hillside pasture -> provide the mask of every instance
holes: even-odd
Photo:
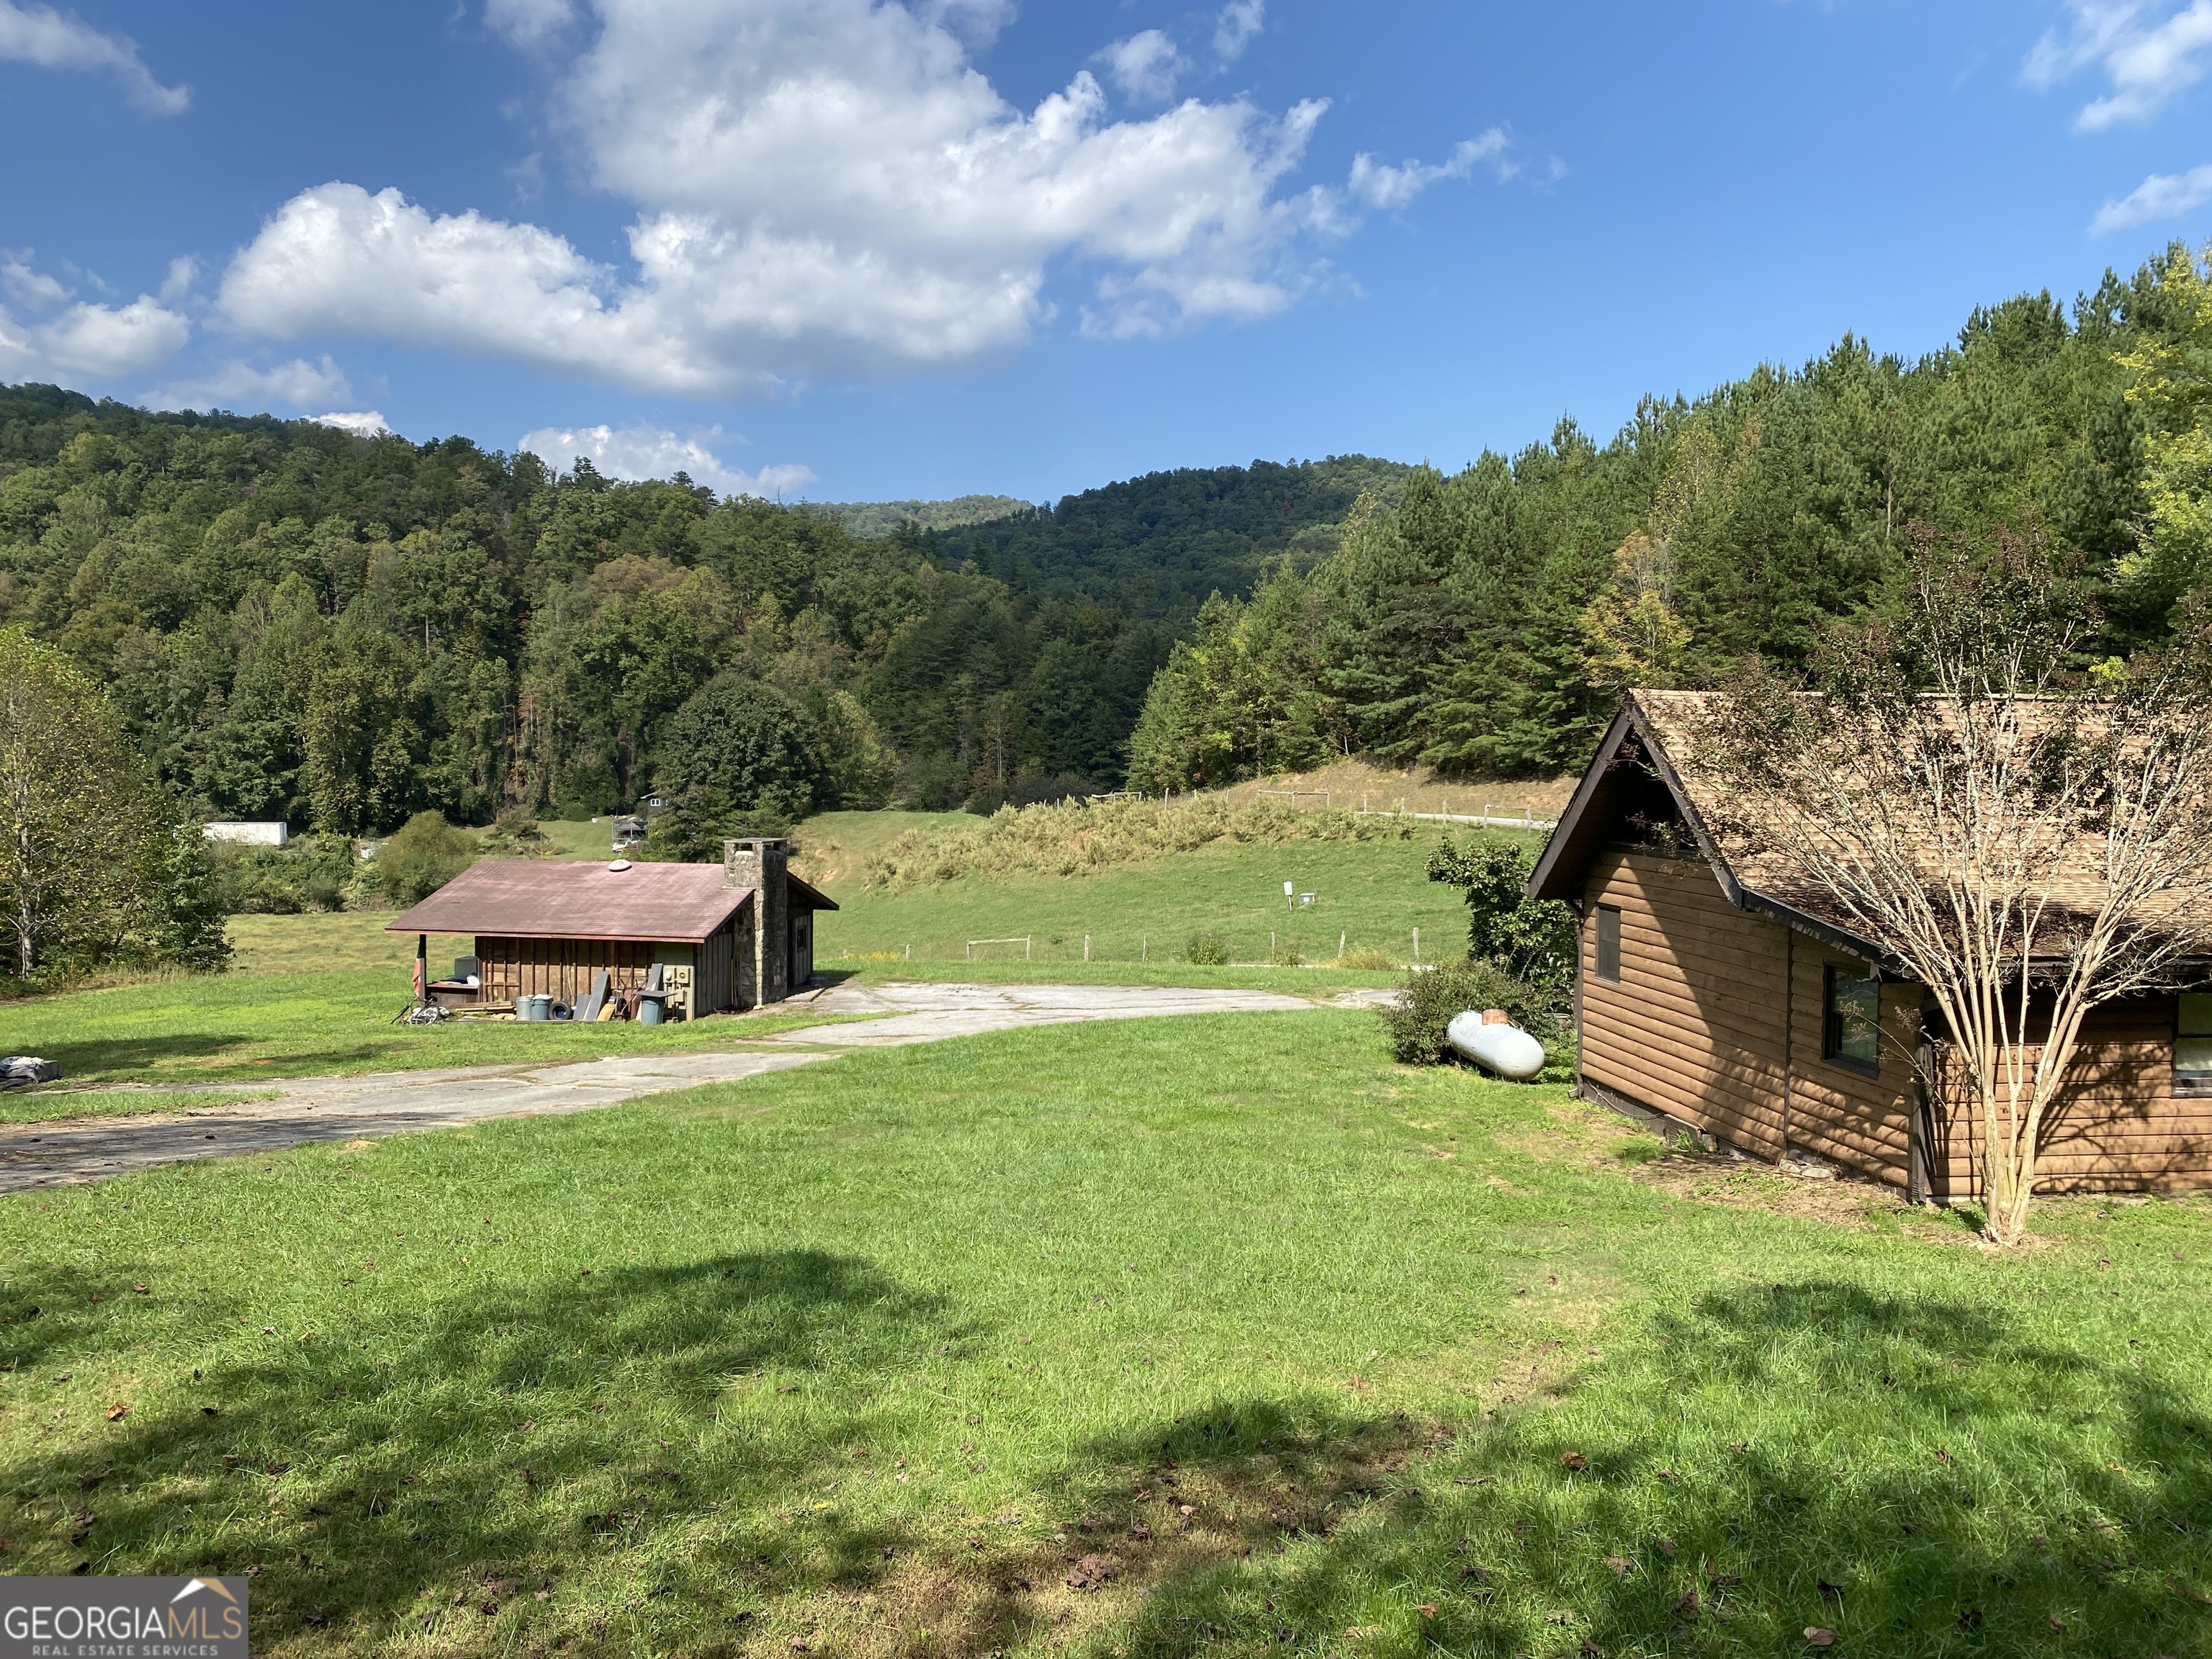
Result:
[[[1194,934],[1217,935],[1232,963],[1262,964],[1295,954],[1309,964],[1332,969],[1344,952],[1366,951],[1389,968],[1412,962],[1417,927],[1424,961],[1465,954],[1468,922],[1458,891],[1425,878],[1425,864],[1442,831],[1431,825],[1416,838],[1370,841],[1294,841],[1267,845],[1223,841],[1186,852],[1066,877],[978,870],[951,880],[920,882],[898,889],[832,887],[842,908],[817,919],[817,962],[821,967],[886,971],[892,963],[964,963],[973,939],[1029,939],[1031,969],[1057,974],[1084,962],[1086,935],[1090,963],[1149,965],[1155,972],[1192,973],[1184,960]],[[973,955],[1019,972],[1020,945],[977,947]],[[1315,896],[1310,906],[1295,902],[1305,892]]]

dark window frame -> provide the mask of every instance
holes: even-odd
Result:
[[[1880,1077],[1881,981],[1878,973],[1856,971],[1856,965],[1831,962],[1825,964],[1823,978],[1821,1058],[1824,1063],[1871,1079]],[[1870,983],[1874,986],[1875,1054],[1871,1060],[1844,1052],[1843,1014],[1837,998],[1838,982],[1845,979],[1858,984]]]
[[[1600,903],[1596,908],[1593,975],[1601,982],[1616,985],[1621,982],[1621,911],[1620,908]],[[1611,925],[1608,937],[1608,919]]]
[[[2185,1076],[2179,1065],[2179,1045],[2183,1040],[2212,1037],[2212,1032],[2185,1030],[2182,1012],[2184,996],[2190,994],[2185,993],[2174,996],[2173,1047],[2170,1058],[2171,1087],[2173,1097],[2196,1098],[2212,1097],[2212,1073],[2194,1073]]]

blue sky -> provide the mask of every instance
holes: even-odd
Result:
[[[838,501],[1002,492],[1039,500],[1152,469],[1360,452],[1452,466],[1545,436],[1563,413],[1609,434],[1647,392],[1692,393],[1764,361],[1798,363],[1848,331],[1908,356],[1942,344],[1975,304],[2045,287],[2064,297],[2182,239],[2212,235],[2212,1],[1723,0],[1683,7],[1237,0],[1207,6],[947,0],[383,0],[374,7],[0,3],[0,82],[12,163],[0,171],[0,380],[43,379],[155,405],[379,416],[415,440],[460,431],[492,447],[590,453],[633,476],[683,466],[718,487]]]

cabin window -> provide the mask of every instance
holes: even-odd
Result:
[[[1879,1055],[1880,981],[1869,973],[1863,973],[1855,965],[1829,964],[1825,969],[1823,1059],[1832,1063],[1872,1077],[1878,1073]]]
[[[2212,994],[2185,994],[2177,998],[2177,1024],[2173,1060],[2174,1089],[2177,1094],[2212,1095]]]
[[[1600,905],[1596,911],[1595,976],[1602,981],[1618,983],[1621,976],[1621,911],[1616,907]]]

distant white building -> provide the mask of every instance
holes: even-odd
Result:
[[[286,822],[212,821],[204,823],[204,833],[208,840],[283,848],[289,842],[289,825]]]

